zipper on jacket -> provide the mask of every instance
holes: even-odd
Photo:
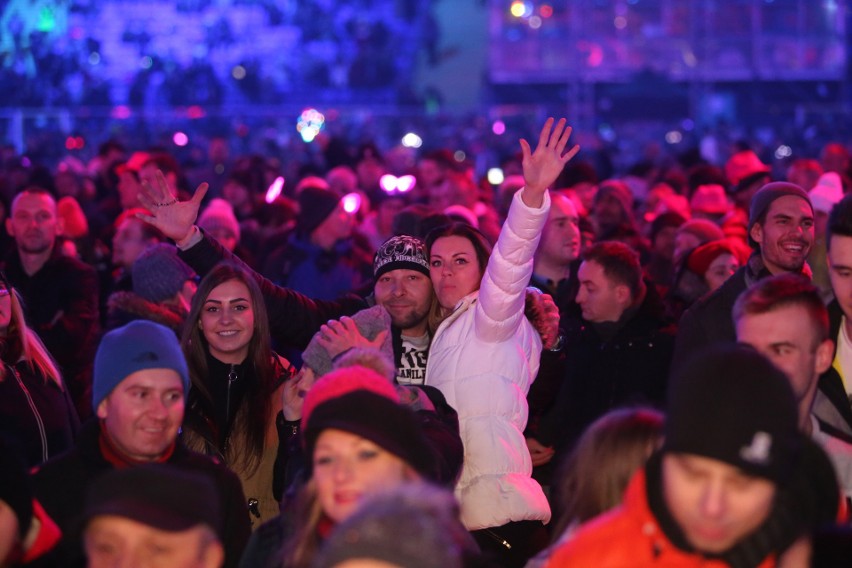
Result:
[[[42,462],[47,461],[48,457],[48,446],[44,424],[43,420],[35,404],[29,391],[24,384],[17,370],[13,366],[8,365],[15,377],[26,398],[37,424],[42,444]]]
[[[226,422],[224,427],[229,430],[231,415],[230,402],[231,404],[231,388],[233,384],[238,378],[234,364],[232,364],[228,375],[228,379],[226,395]],[[222,452],[224,454],[227,449],[229,435],[224,438]]]

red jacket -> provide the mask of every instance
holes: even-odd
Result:
[[[697,554],[684,551],[674,546],[665,535],[651,511],[646,496],[645,472],[641,469],[632,479],[626,491],[622,505],[584,524],[572,538],[556,550],[545,568],[580,567],[613,568],[669,567],[686,568],[694,567],[711,568],[722,568],[728,565],[723,561],[705,558]],[[771,568],[777,564],[773,555],[764,560],[757,568]]]

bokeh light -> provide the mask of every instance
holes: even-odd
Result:
[[[303,111],[297,120],[297,130],[300,134],[304,142],[308,143],[312,142],[323,128],[325,123],[325,117],[319,110],[312,108],[308,108]]]
[[[421,138],[416,133],[410,132],[403,136],[401,142],[404,147],[411,148],[420,148],[423,142]]]
[[[176,146],[183,147],[187,145],[189,141],[189,139],[186,133],[179,131],[174,133],[172,140]]]
[[[285,178],[282,176],[278,176],[270,185],[267,190],[265,197],[265,202],[269,204],[273,203],[281,194],[283,190],[285,182]]]
[[[490,168],[487,173],[487,178],[489,183],[496,186],[502,184],[505,178],[503,170],[500,168]]]
[[[416,184],[416,180],[414,176],[408,175],[397,177],[391,174],[385,174],[380,179],[379,183],[382,190],[388,193],[404,193],[413,189]]]
[[[782,144],[775,150],[774,155],[776,159],[783,159],[791,156],[793,152],[790,146]]]
[[[361,205],[361,197],[357,192],[352,192],[345,195],[341,198],[341,203],[345,212],[352,214],[358,211]]]
[[[666,142],[670,144],[679,144],[683,138],[682,133],[676,130],[673,130],[666,133],[665,138]]]

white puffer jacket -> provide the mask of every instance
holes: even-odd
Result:
[[[438,328],[431,344],[425,382],[439,389],[458,413],[465,453],[463,470],[455,493],[461,504],[461,520],[469,530],[501,526],[511,521],[533,520],[550,521],[550,508],[541,487],[531,478],[532,464],[523,433],[528,417],[527,392],[537,373],[542,346],[540,337],[525,316],[525,290],[532,274],[533,258],[550,206],[550,196],[546,194],[541,209],[528,208],[521,199],[519,190],[514,197],[508,216],[490,258],[479,291],[462,298],[454,311]]]

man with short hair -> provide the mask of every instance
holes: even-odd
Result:
[[[100,482],[101,476],[112,470],[129,468],[152,463],[164,463],[205,476],[213,482],[225,522],[219,535],[225,547],[225,566],[236,567],[250,532],[249,512],[240,482],[235,474],[214,460],[187,450],[177,438],[183,420],[186,395],[190,385],[188,369],[175,335],[170,329],[150,321],[139,320],[105,334],[99,346],[95,360],[92,402],[99,420],[87,422],[79,436],[75,448],[40,467],[34,474],[35,495],[66,535],[59,547],[50,558],[63,566],[79,566],[82,552],[80,544],[67,537],[69,531],[82,507],[86,490]]]
[[[220,568],[224,561],[224,549],[218,536],[222,520],[215,486],[206,476],[165,465],[155,464],[115,470],[107,473],[89,488],[83,513],[83,543],[90,568],[112,568],[118,566],[134,566],[138,563],[166,568]]]
[[[546,292],[553,297],[561,319],[577,315],[578,309],[575,300],[579,286],[577,274],[581,249],[581,237],[579,227],[579,216],[574,202],[563,193],[551,192],[551,206],[534,259],[533,272],[530,285]],[[551,469],[539,467],[551,462],[556,450],[541,443],[540,438],[552,441],[552,435],[546,431],[551,425],[543,418],[553,408],[565,374],[566,359],[562,352],[564,333],[553,350],[543,350],[538,373],[528,392],[529,418],[524,433],[534,467],[534,475],[543,485],[549,485]]]
[[[693,354],[702,348],[713,343],[734,341],[736,336],[730,313],[739,294],[762,278],[783,273],[804,273],[806,259],[814,243],[814,212],[808,194],[800,187],[787,182],[774,182],[765,185],[757,192],[751,202],[748,225],[749,243],[753,252],[747,263],[739,269],[716,290],[698,300],[685,312],[680,320],[672,366],[674,371]]]
[[[576,271],[581,250],[581,241],[579,227],[579,215],[573,202],[566,195],[554,192],[551,196],[551,208],[534,259],[533,276],[530,284],[552,295],[561,312],[565,312],[574,302],[578,286],[577,282]]]
[[[820,376],[818,397],[815,402],[814,411],[821,419],[848,435],[852,436],[852,407],[849,402],[852,395],[852,324],[852,197],[846,195],[830,211],[826,228],[825,243],[829,278],[834,297],[828,306],[830,329],[830,337],[835,343],[835,350],[832,356],[832,365]]]
[[[799,428],[821,446],[833,461],[838,478],[847,497],[852,497],[852,440],[821,420],[811,412],[816,395],[819,376],[827,370],[831,363],[834,346],[829,336],[828,313],[815,286],[801,275],[784,274],[762,280],[739,297],[734,307],[733,316],[737,333],[737,340],[754,348],[777,366],[789,379],[798,406]]]
[[[58,363],[81,419],[90,416],[92,411],[89,401],[91,381],[91,362],[95,352],[99,330],[98,299],[98,279],[93,268],[76,259],[63,255],[56,244],[58,235],[62,232],[62,221],[57,215],[56,201],[46,190],[33,186],[22,191],[13,199],[10,216],[6,220],[6,230],[15,239],[16,247],[4,260],[4,270],[8,279],[23,298],[28,325],[36,331]]]
[[[582,313],[580,318],[568,318],[561,323],[565,333],[566,374],[556,402],[545,421],[555,425],[554,442],[559,453],[569,450],[585,428],[601,415],[617,406],[639,402],[658,406],[663,404],[674,339],[675,328],[666,316],[662,303],[654,287],[644,283],[637,253],[625,244],[613,240],[593,245],[585,252],[578,273],[580,287],[576,299]]]
[[[798,430],[798,413],[789,380],[774,365],[748,346],[716,345],[676,371],[670,386],[663,446],[650,457],[645,467],[634,475],[625,492],[622,505],[586,523],[550,558],[549,567],[691,566],[775,566],[779,556],[801,552],[794,544],[823,524],[834,521],[838,510],[838,489],[833,469],[825,453]],[[793,560],[789,565],[804,565]]]

